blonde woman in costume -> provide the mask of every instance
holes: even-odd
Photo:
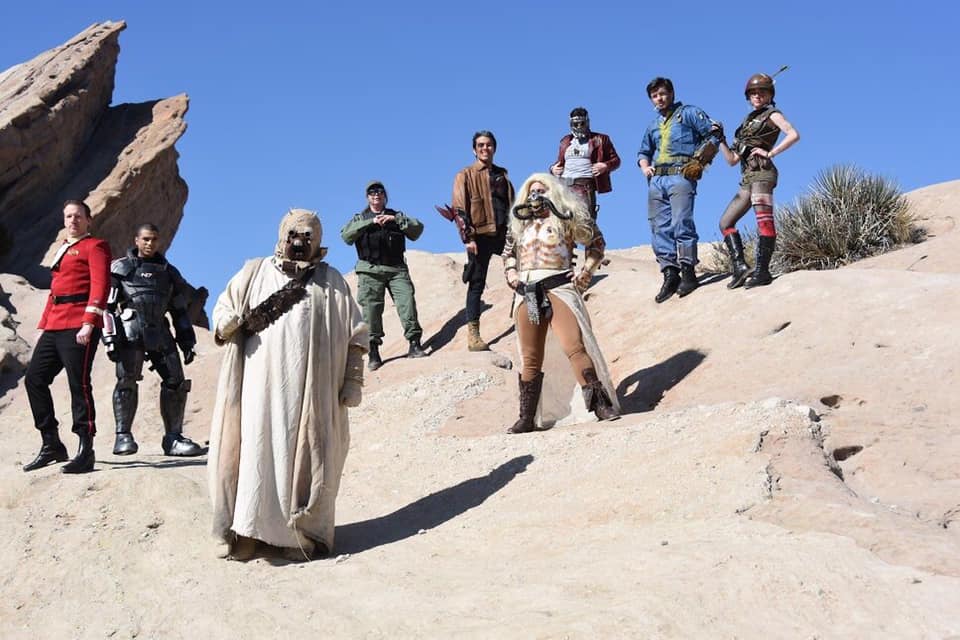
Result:
[[[576,413],[574,392],[577,385],[582,389],[583,409],[593,412],[599,420],[611,420],[620,417],[616,395],[601,352],[594,336],[581,293],[589,284],[603,257],[605,242],[581,198],[548,173],[535,173],[524,182],[512,207],[503,257],[507,284],[516,291],[513,309],[521,361],[519,377],[520,408],[518,421],[508,429],[508,433],[524,433],[538,429],[538,407],[541,425]],[[568,364],[559,368],[546,361],[548,335],[558,342]],[[574,249],[577,243],[586,246],[585,264],[574,274]],[[548,391],[543,393],[545,367],[549,372]]]

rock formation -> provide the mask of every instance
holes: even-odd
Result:
[[[62,238],[62,201],[81,197],[90,205],[94,218],[93,233],[108,240],[115,255],[121,255],[130,244],[133,230],[147,211],[166,239],[172,239],[180,223],[188,187],[178,173],[175,143],[186,130],[184,117],[189,105],[186,94],[144,103],[110,106],[119,47],[118,38],[125,25],[123,21],[94,24],[63,45],[43,53],[0,74],[0,271],[24,275],[34,286],[48,287],[49,274],[45,266]],[[199,289],[194,322],[206,327],[202,309],[207,290]]]

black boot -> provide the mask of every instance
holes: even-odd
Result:
[[[663,284],[655,299],[656,303],[661,303],[672,296],[677,290],[681,282],[679,269],[675,267],[670,266],[663,268]]]
[[[161,386],[160,399],[161,418],[164,424],[165,434],[162,440],[162,447],[164,455],[176,457],[195,457],[207,453],[207,448],[201,446],[182,434],[183,422],[187,397],[191,385],[189,380],[183,380],[175,390],[163,385]]]
[[[62,472],[66,474],[77,474],[90,472],[94,469],[95,457],[95,453],[93,447],[93,436],[88,434],[83,434],[79,436],[79,446],[78,451],[75,457],[62,467]]]
[[[55,462],[65,462],[69,457],[66,448],[59,438],[57,431],[54,429],[52,430],[41,431],[42,443],[41,449],[33,461],[23,466],[23,471],[27,472],[44,467]]]
[[[683,297],[693,292],[699,285],[694,266],[695,265],[683,263],[681,266],[681,282],[677,289],[678,296]]]
[[[419,358],[426,357],[427,355],[420,343],[420,339],[418,338],[409,341],[409,349],[406,357],[411,358]]]
[[[379,352],[379,344],[371,342],[368,357],[368,368],[370,371],[374,371],[380,368],[383,364],[383,362]]]
[[[118,384],[113,393],[113,407],[116,425],[116,433],[113,455],[132,455],[138,451],[138,446],[131,432],[132,423],[137,410],[138,398],[138,390],[135,382],[129,386]]]
[[[747,278],[752,272],[745,261],[744,250],[741,237],[737,231],[724,236],[724,244],[725,244],[731,259],[731,263],[732,277],[726,288],[733,289],[742,286]]]
[[[613,404],[606,390],[598,378],[594,368],[583,369],[582,374],[585,384],[582,388],[585,404],[587,409],[594,412],[598,420],[605,421],[618,419],[620,416]]]
[[[131,455],[137,453],[138,449],[138,445],[131,433],[127,432],[117,432],[113,449],[113,455]]]
[[[769,285],[773,280],[769,267],[774,250],[776,240],[775,236],[759,236],[758,241],[757,250],[756,254],[757,258],[757,264],[752,276],[745,282],[745,288]]]
[[[508,429],[508,433],[515,434],[530,432],[536,430],[535,419],[536,412],[542,389],[543,373],[539,372],[533,381],[525,382],[518,375],[519,389],[519,419]]]

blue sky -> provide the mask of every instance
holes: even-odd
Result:
[[[330,262],[345,273],[357,257],[339,238],[339,228],[365,204],[363,185],[373,177],[386,183],[391,206],[426,222],[425,234],[408,247],[431,251],[461,251],[454,227],[434,212],[432,205],[449,201],[454,173],[473,161],[469,140],[476,129],[492,129],[499,140],[496,162],[507,168],[515,184],[552,163],[572,106],[588,107],[593,129],[610,134],[624,164],[613,176],[614,192],[601,197],[600,224],[611,248],[649,243],[645,182],[635,164],[640,136],[654,114],[643,87],[656,74],[673,78],[679,100],[700,106],[732,132],[748,110],[742,91],[747,76],[791,65],[777,83],[777,103],[802,135],[802,141],[776,160],[782,176],[774,198],[782,204],[801,194],[820,170],[837,163],[851,163],[894,179],[906,190],[959,178],[957,109],[960,65],[955,28],[960,21],[958,4],[923,2],[882,4],[863,2],[752,3],[490,2],[406,2],[138,3],[130,2],[18,3],[4,9],[5,36],[0,42],[0,69],[23,62],[101,20],[125,20],[113,102],[140,102],[186,92],[191,98],[187,132],[178,144],[181,173],[191,188],[184,218],[169,256],[193,284],[208,286],[214,299],[245,259],[271,253],[280,216],[292,205],[317,210],[323,219]],[[702,241],[718,239],[717,219],[738,185],[738,171],[719,160],[700,182],[695,214]]]

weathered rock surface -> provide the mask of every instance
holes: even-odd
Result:
[[[76,161],[86,147],[110,103],[114,86],[114,71],[119,51],[118,37],[126,24],[108,22],[93,25],[65,44],[43,53],[0,74],[0,224],[14,237],[19,245],[25,235],[16,231],[26,223],[34,224],[49,205],[51,191],[56,191],[76,173]],[[10,271],[8,260],[0,262],[0,271]]]
[[[12,303],[9,295],[4,289],[2,282],[0,282],[0,409],[10,400],[6,392],[15,385],[20,373],[24,370],[29,361],[30,347],[26,341],[18,335],[17,329],[18,323],[15,316],[17,309]]]
[[[125,25],[123,21],[94,24],[65,44],[0,74],[0,272],[19,273],[37,287],[49,287],[48,264],[62,238],[62,202],[73,197],[86,200],[94,217],[92,233],[109,241],[115,257],[123,254],[130,245],[136,224],[151,222],[158,226],[167,248],[178,228],[189,191],[178,170],[175,143],[186,131],[185,115],[189,107],[186,94],[139,104],[123,104],[110,107],[119,47],[118,38]],[[200,326],[209,326],[203,308],[208,291],[204,287],[194,291],[192,321]]]

